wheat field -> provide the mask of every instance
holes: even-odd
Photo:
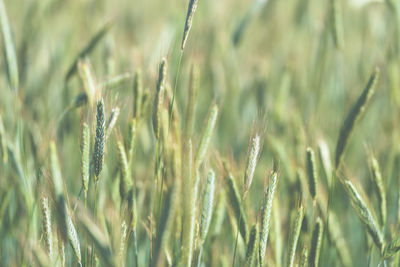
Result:
[[[396,0],[249,0],[245,1],[233,0],[113,0],[0,0],[0,21],[2,58],[0,64],[0,266],[255,266],[400,266],[400,97],[400,2]]]

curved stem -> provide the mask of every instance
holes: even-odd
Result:
[[[172,119],[173,107],[176,93],[178,80],[179,78],[181,63],[183,55],[183,51],[182,49],[179,58],[177,72],[174,87],[171,103],[170,107],[169,108],[169,112],[170,116],[169,118],[168,129],[170,129],[170,127]],[[168,132],[169,134],[169,131]]]

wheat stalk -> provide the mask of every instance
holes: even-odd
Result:
[[[219,110],[217,105],[215,104],[211,106],[210,110],[205,127],[200,140],[201,140],[197,151],[196,160],[196,168],[199,168],[204,160],[207,150],[208,147],[212,137],[217,120]]]
[[[309,262],[309,266],[312,267],[317,267],[319,262],[320,250],[321,250],[322,242],[323,229],[323,225],[322,218],[318,217],[314,226],[314,228],[312,234],[310,249]]]
[[[246,253],[246,258],[244,266],[249,267],[253,266],[255,261],[257,260],[257,253],[259,237],[258,228],[258,224],[254,224],[251,229],[249,239],[247,246]]]
[[[245,197],[251,185],[253,179],[256,166],[261,153],[262,146],[261,142],[261,138],[259,134],[255,134],[255,135],[251,137],[251,140],[249,146],[249,151],[247,159],[246,167],[244,177],[244,185],[243,198]]]
[[[127,225],[125,221],[125,219],[121,224],[120,244],[119,249],[119,255],[121,259],[121,263],[123,263],[123,258],[125,254],[125,250],[126,250],[125,246],[127,235]]]
[[[328,145],[325,141],[326,140],[321,139],[318,143],[318,153],[323,171],[328,182],[329,185],[331,180],[332,174],[332,169],[333,171],[331,158],[330,156],[330,153]]]
[[[381,226],[384,227],[386,223],[387,217],[386,191],[385,188],[384,183],[377,159],[375,157],[372,153],[370,153],[369,158],[370,165],[372,176],[373,186],[376,192],[378,197],[379,207],[380,218]]]
[[[185,146],[184,153],[184,158],[187,163],[182,166],[183,170],[182,172],[183,186],[183,202],[182,241],[182,253],[181,264],[184,266],[190,266],[192,262],[193,250],[195,219],[195,215],[196,193],[197,188],[194,183],[193,175],[194,169],[193,171],[192,143],[190,139]]]
[[[89,104],[91,108],[95,100],[96,96],[97,89],[97,85],[93,74],[93,70],[88,59],[86,57],[85,59],[81,59],[79,60],[77,65],[78,69],[78,73],[82,84],[86,95],[89,101]]]
[[[259,255],[259,260],[260,266],[263,266],[269,233],[272,208],[273,200],[276,187],[277,183],[277,173],[273,171],[270,175],[270,178],[268,186],[266,188],[264,196],[264,201],[261,212],[261,229],[260,234]]]
[[[211,220],[213,209],[214,196],[215,186],[215,174],[213,170],[211,169],[208,174],[207,178],[206,187],[204,194],[203,201],[203,207],[201,215],[200,237],[200,243],[204,243],[205,240],[207,235]]]
[[[85,122],[82,126],[81,143],[81,169],[82,185],[84,192],[85,198],[87,197],[87,193],[89,184],[90,168],[90,129],[86,123]]]
[[[192,25],[193,19],[194,14],[196,10],[198,2],[198,0],[189,0],[189,6],[188,4],[187,14],[185,22],[185,26],[182,41],[181,46],[181,50],[183,51],[185,47],[190,30]]]
[[[384,252],[384,258],[388,258],[393,256],[400,251],[400,237],[398,237],[393,240],[385,247]]]
[[[108,120],[107,119],[106,130],[106,140],[108,139],[112,132],[119,116],[120,111],[119,107],[116,107],[112,109]]]
[[[105,114],[103,98],[97,102],[96,128],[96,132],[94,148],[94,164],[95,182],[97,183],[100,177],[100,174],[102,170],[104,161],[105,143]]]
[[[42,213],[43,221],[42,219],[43,225],[43,234],[45,242],[47,253],[50,259],[52,256],[52,239],[51,218],[51,213],[47,197],[43,196],[41,199],[41,205]]]
[[[317,195],[317,190],[318,174],[315,157],[315,154],[312,148],[308,147],[306,151],[306,162],[308,179],[309,191],[311,196],[313,200],[315,200]]]
[[[61,263],[61,266],[64,267],[65,265],[66,260],[65,255],[65,246],[64,241],[62,237],[61,231],[60,230],[56,233],[58,233],[58,252]]]
[[[368,82],[366,87],[360,96],[354,104],[349,112],[346,117],[345,121],[340,129],[339,136],[336,147],[335,162],[335,169],[338,169],[342,161],[344,153],[349,142],[351,134],[355,126],[365,112],[367,106],[375,91],[375,88],[378,81],[379,75],[379,70],[377,67],[372,74]]]
[[[384,247],[384,243],[383,234],[380,229],[371,211],[352,183],[347,180],[343,182],[345,187],[346,191],[352,202],[353,206],[359,217],[374,241],[380,252],[383,252]]]
[[[67,220],[67,224],[66,222],[67,227],[67,231],[68,239],[75,255],[79,264],[81,265],[81,256],[80,245],[77,233],[74,225],[68,210],[68,208],[65,204],[65,212],[66,212],[65,216]]]
[[[132,119],[129,124],[128,143],[127,145],[128,149],[127,158],[128,156],[128,166],[131,167],[132,167],[133,158],[134,156],[134,152],[136,144],[137,126],[137,119]]]
[[[131,176],[131,172],[127,157],[124,146],[121,141],[117,141],[117,146],[120,164],[121,173],[120,178],[121,176],[120,183],[120,192],[121,200],[123,200],[127,197],[128,191],[131,187],[132,185]]]
[[[294,265],[295,255],[296,249],[300,234],[304,215],[304,206],[300,205],[297,210],[296,216],[292,224],[289,239],[289,245],[287,257],[287,265],[285,266],[291,267]]]
[[[156,88],[156,93],[154,98],[153,109],[153,118],[152,116],[153,127],[154,133],[157,140],[161,137],[160,136],[162,106],[164,102],[165,86],[166,81],[167,77],[167,63],[165,58],[163,58],[160,65],[159,70],[159,74],[157,83]]]

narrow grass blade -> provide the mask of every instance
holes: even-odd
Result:
[[[232,209],[239,228],[239,231],[244,241],[245,240],[246,242],[248,235],[248,228],[247,217],[244,210],[238,187],[237,186],[235,179],[233,175],[230,171],[227,165],[227,163],[224,163],[225,175],[225,180],[227,184],[228,188],[228,202]]]
[[[87,55],[92,52],[92,51],[103,38],[106,34],[111,28],[113,24],[113,23],[109,22],[104,25],[91,39],[85,47],[80,51],[78,55],[69,68],[65,77],[65,81],[68,82],[70,78],[74,75],[77,70],[77,67],[79,60]]]
[[[254,0],[252,4],[251,4],[246,12],[242,18],[239,22],[234,31],[232,40],[233,40],[234,45],[238,45],[241,41],[246,30],[251,22],[255,19],[258,14],[264,7],[268,2],[270,0]]]
[[[3,163],[6,164],[8,161],[8,156],[7,141],[6,134],[3,122],[2,116],[0,114],[0,145],[2,156]]]
[[[15,48],[10,25],[7,14],[5,5],[4,4],[4,0],[0,0],[0,20],[2,35],[3,39],[4,53],[6,59],[7,69],[7,75],[10,87],[13,91],[17,91],[19,88],[19,79],[17,59],[16,55]]]
[[[136,118],[140,118],[141,116],[142,110],[143,94],[143,90],[142,73],[140,69],[138,69],[135,74],[134,78],[133,87],[134,102],[133,109],[133,116]]]

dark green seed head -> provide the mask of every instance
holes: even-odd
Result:
[[[315,156],[315,154],[312,148],[307,148],[306,153],[306,159],[307,171],[309,188],[310,194],[314,201],[316,199],[317,191],[317,182],[318,178]]]
[[[103,98],[97,102],[96,131],[96,133],[94,151],[94,163],[95,181],[97,182],[99,178],[101,171],[103,167],[104,158],[105,144],[105,114]]]

